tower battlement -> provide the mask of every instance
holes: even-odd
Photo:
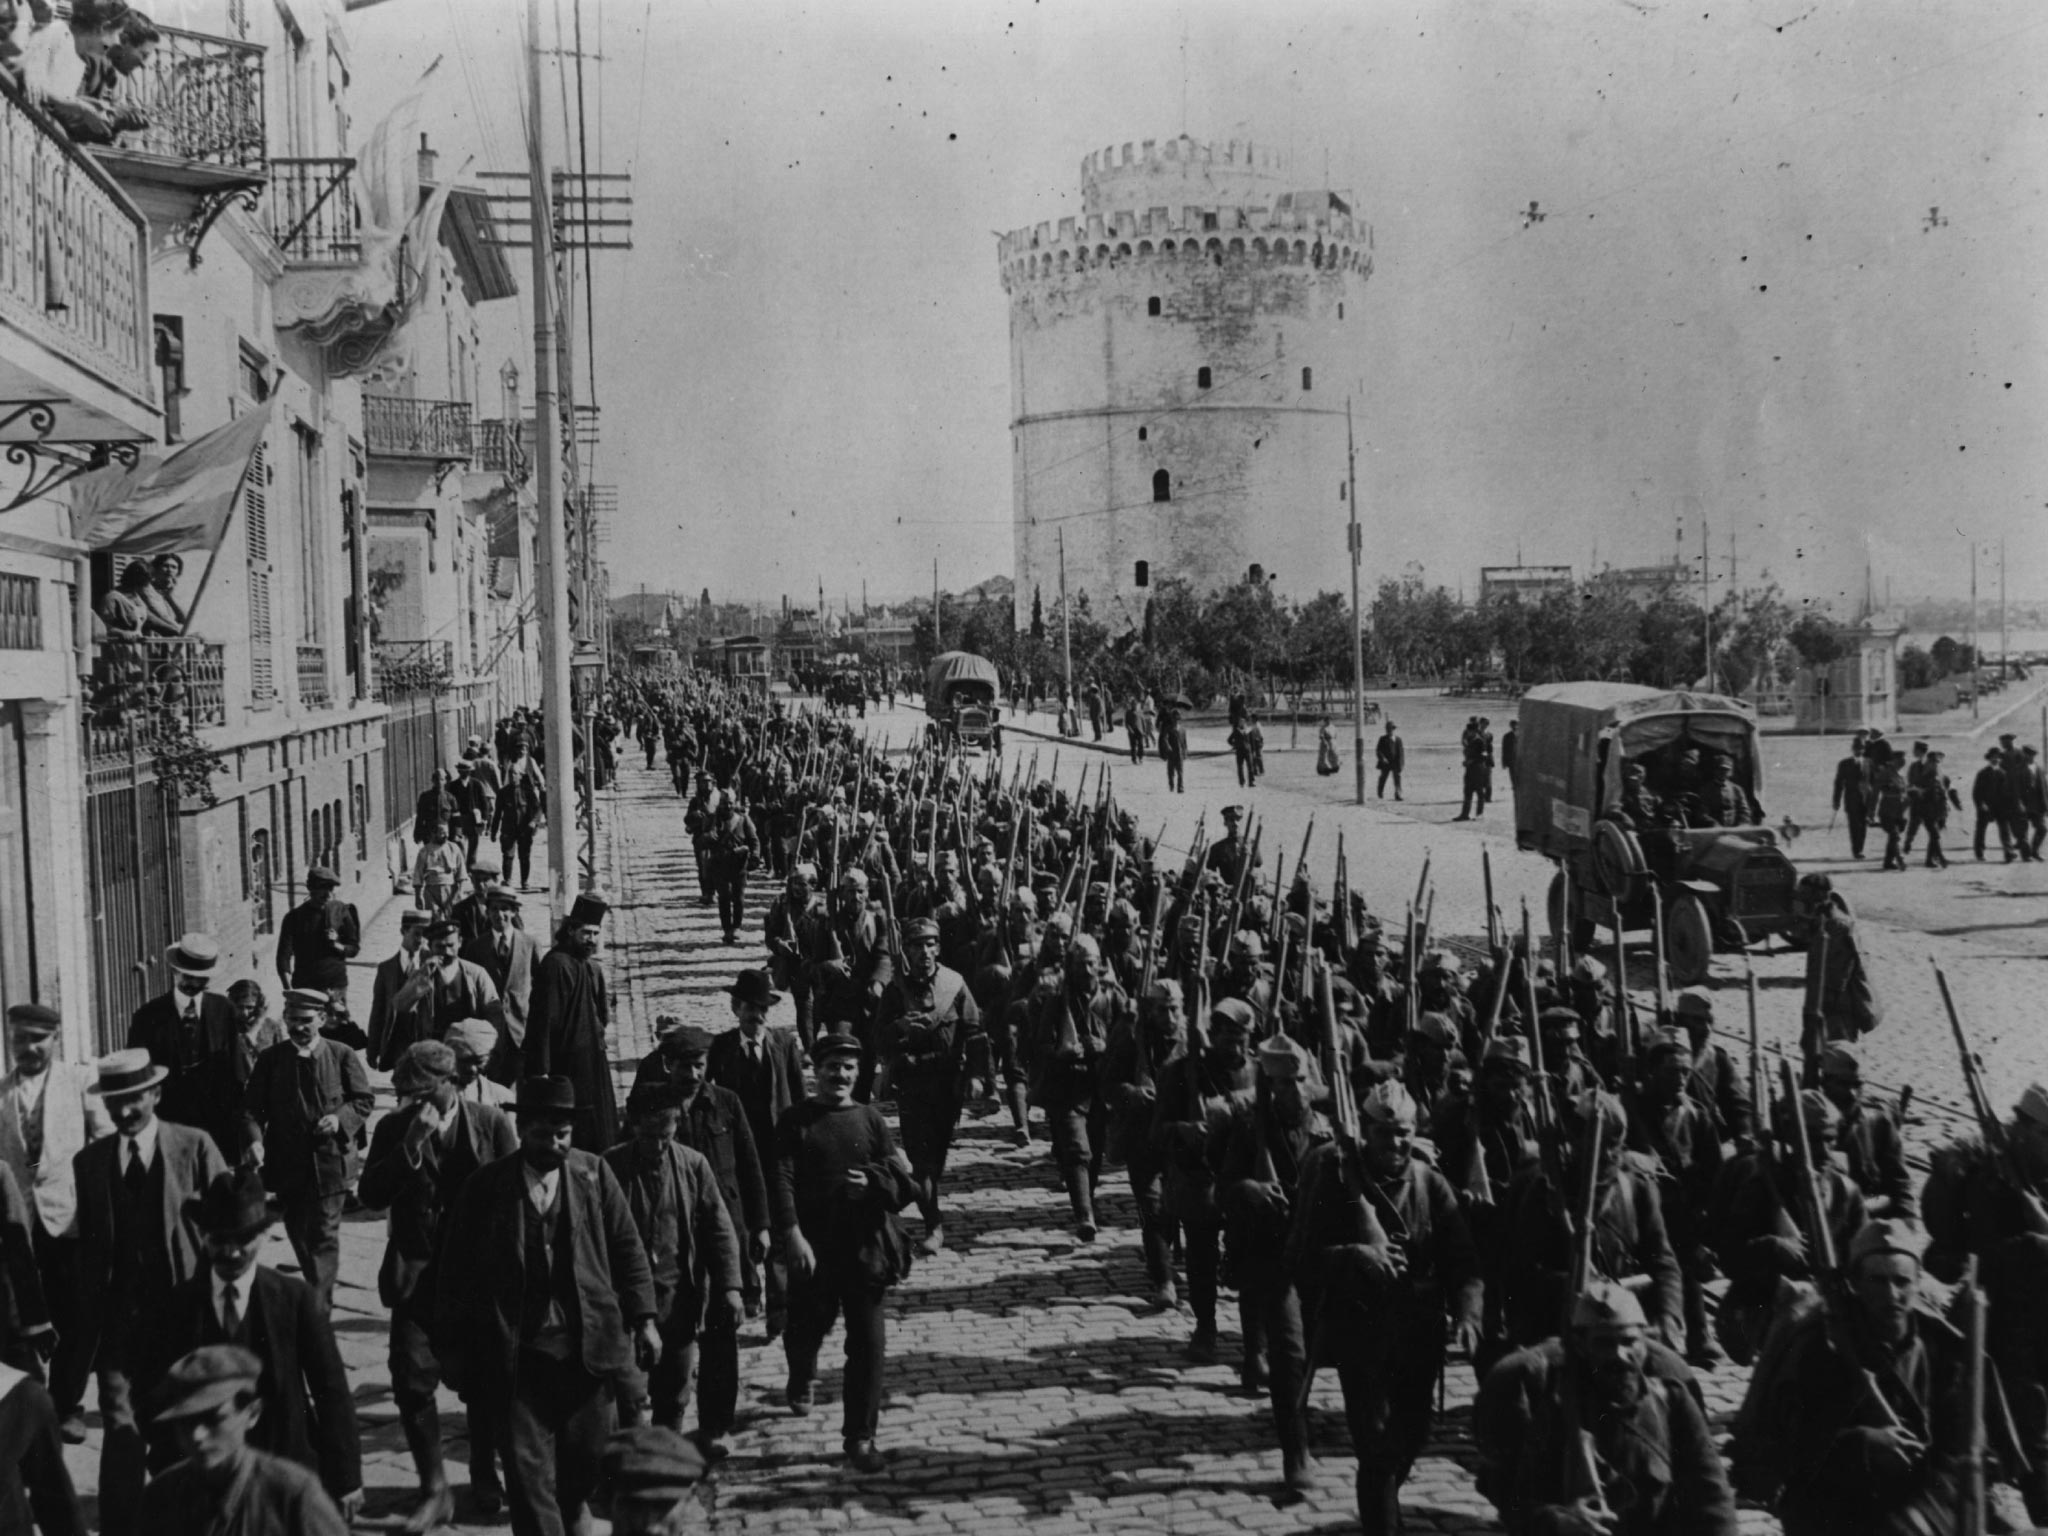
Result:
[[[1288,159],[1274,149],[1247,141],[1203,142],[1185,136],[1111,146],[1087,154],[1081,164],[1082,212],[1087,215],[1162,205],[1270,205],[1290,184]]]
[[[1048,220],[998,237],[998,260],[1006,292],[1018,283],[1085,269],[1121,267],[1134,262],[1208,260],[1217,263],[1248,261],[1342,269],[1368,275],[1372,268],[1372,226],[1353,215],[1341,194],[1280,193],[1284,206],[1161,206]]]

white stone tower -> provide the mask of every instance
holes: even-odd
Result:
[[[1019,625],[1028,622],[1034,588],[1050,609],[1058,590],[1056,541],[1063,531],[1069,592],[1116,632],[1141,624],[1149,587],[1166,578],[1186,579],[1199,593],[1246,579],[1254,565],[1288,597],[1345,589],[1345,392],[1360,371],[1361,302],[1372,267],[1372,233],[1346,193],[1303,189],[1277,154],[1249,143],[1205,144],[1184,137],[1093,152],[1082,161],[1083,214],[999,237],[1001,280],[1010,300],[1015,556]]]

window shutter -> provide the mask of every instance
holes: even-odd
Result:
[[[267,494],[269,472],[266,444],[258,443],[243,485],[244,512],[247,535],[249,574],[251,683],[252,699],[261,702],[273,699],[276,693],[271,608]]]

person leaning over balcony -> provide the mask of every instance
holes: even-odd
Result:
[[[175,589],[184,571],[184,562],[175,554],[165,553],[157,556],[150,564],[152,581],[143,597],[158,618],[173,625],[176,633],[183,634],[189,626],[189,615],[175,597]]]
[[[180,634],[180,627],[162,606],[161,595],[155,591],[152,568],[148,563],[136,560],[123,567],[115,588],[100,599],[99,615],[113,640],[135,641]]]
[[[419,907],[438,916],[450,908],[464,883],[466,862],[463,847],[447,838],[445,824],[437,819],[422,824],[419,833],[421,842],[413,874],[414,896]]]

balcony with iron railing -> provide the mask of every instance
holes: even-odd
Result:
[[[372,642],[378,698],[387,702],[406,695],[446,692],[453,685],[455,653],[452,640],[380,641]]]
[[[442,463],[470,461],[474,455],[472,408],[468,402],[428,400],[399,397],[364,395],[363,403],[366,446],[371,457],[427,460]]]
[[[532,429],[530,420],[515,421],[500,418],[477,421],[477,453],[475,468],[486,472],[501,473],[523,481],[531,470]]]
[[[327,650],[323,645],[299,644],[296,649],[298,699],[301,707],[311,709],[329,707],[332,703],[332,693],[329,680]]]
[[[146,127],[120,135],[116,154],[149,156],[198,168],[262,175],[267,159],[263,45],[187,31],[158,23],[159,40],[143,64],[119,84],[111,100],[147,119]]]
[[[87,746],[95,758],[121,755],[164,734],[188,735],[203,727],[226,723],[224,646],[192,637],[168,637],[143,640],[110,639],[102,644],[92,674]]]
[[[151,322],[147,295],[148,223],[106,172],[0,70],[0,339],[12,333],[33,346],[0,348],[0,427],[9,424],[11,408],[31,398],[83,401],[100,413],[127,415],[122,403],[95,393],[98,386],[151,411]],[[38,435],[62,441],[67,425],[59,418]],[[81,371],[79,380],[65,374],[65,368]],[[58,363],[54,371],[39,353]]]
[[[272,159],[266,213],[270,231],[288,263],[296,267],[342,267],[358,265],[363,259],[362,223],[354,186],[355,159],[346,157]]]

